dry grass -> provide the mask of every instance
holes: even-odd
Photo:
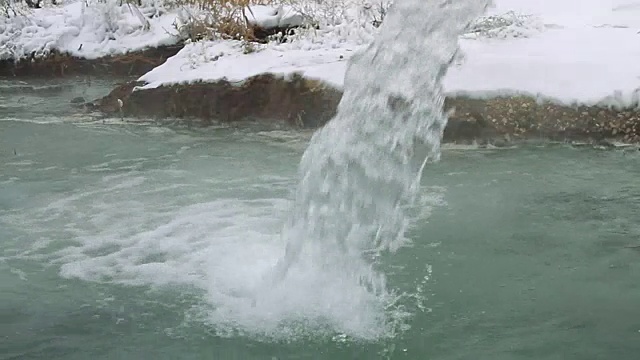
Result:
[[[13,1],[7,0],[0,0],[0,15],[8,18],[25,14],[24,3],[17,3]]]
[[[183,5],[190,5],[198,8],[202,10],[209,10],[220,9],[231,12],[235,12],[246,8],[251,5],[271,5],[276,2],[273,0],[178,0],[177,2]]]
[[[250,10],[249,5],[272,5],[276,2],[273,0],[178,0],[176,4],[200,10],[199,15],[189,14],[189,18],[184,24],[177,27],[179,32],[187,38],[193,41],[218,38],[251,41],[256,40],[253,27],[250,24],[248,18]]]

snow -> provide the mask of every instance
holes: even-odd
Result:
[[[526,14],[523,23],[462,37],[461,42],[464,58],[459,65],[452,68],[445,79],[444,85],[449,95],[464,95],[477,98],[484,98],[502,95],[528,95],[569,105],[578,104],[624,107],[640,106],[640,1],[592,0],[498,0],[489,15],[506,14]],[[241,43],[219,42],[191,44],[164,64],[139,79],[146,82],[143,90],[164,85],[226,79],[231,82],[239,82],[249,77],[264,73],[284,75],[299,73],[307,77],[322,80],[336,87],[342,87],[348,58],[366,43],[366,36],[361,36],[359,42],[337,31],[291,44],[261,46],[255,53],[244,54]]]
[[[261,5],[255,5],[250,7],[246,13],[249,23],[264,28],[285,28],[295,26],[299,26],[304,24],[304,17],[289,6],[280,6],[276,7]]]
[[[576,103],[591,105],[609,105],[619,107],[640,106],[640,36],[634,31],[612,28],[551,30],[531,38],[506,41],[462,41],[462,47],[468,56],[464,64],[451,70],[445,79],[444,86],[450,94],[466,95],[484,98],[499,95],[509,95],[520,94],[553,100],[568,105]]]
[[[484,20],[479,22],[475,32],[461,36],[461,47],[465,56],[448,73],[443,84],[449,94],[483,98],[501,95],[527,95],[567,104],[605,105],[620,107],[640,107],[640,0],[495,0],[495,6]],[[165,63],[140,78],[146,85],[140,89],[148,89],[166,85],[225,80],[237,83],[256,75],[269,73],[287,77],[295,73],[324,81],[335,87],[342,87],[347,61],[353,54],[371,41],[377,30],[371,24],[375,9],[352,6],[342,13],[335,13],[335,0],[325,0],[324,21],[322,29],[302,32],[286,43],[255,44],[249,47],[238,41],[205,41],[188,44],[180,52]],[[27,27],[15,20],[11,23],[0,24],[0,59],[8,53],[26,56],[36,49],[55,49],[90,58],[176,42],[172,25],[176,18],[176,11],[166,11],[151,17],[145,9],[150,28],[146,30],[138,16],[126,7],[87,9],[80,2],[62,7],[36,10]],[[247,15],[252,23],[262,26],[285,26],[303,19],[290,7],[253,6]],[[114,26],[104,26],[108,19]],[[13,37],[7,43],[7,33]]]
[[[79,57],[91,59],[154,47],[175,44],[178,40],[172,25],[176,18],[177,11],[171,12],[161,12],[162,8],[158,6],[151,6],[139,8],[127,5],[119,6],[116,0],[90,1],[80,1],[59,6],[39,9],[22,9],[18,15],[10,17],[0,16],[0,59],[18,59],[26,57],[46,55],[54,50]]]
[[[461,45],[467,57],[464,64],[451,70],[445,80],[445,87],[450,94],[463,94],[474,97],[485,98],[500,95],[528,95],[568,105],[578,104],[623,107],[640,107],[640,0],[530,0],[498,0],[493,13],[513,12],[528,14],[543,19],[546,30],[528,38],[520,39],[473,41],[462,40]]]
[[[168,59],[165,63],[142,76],[139,80],[148,83],[140,89],[149,89],[169,84],[181,84],[202,81],[210,81],[225,80],[231,82],[238,82],[253,76],[266,73],[285,75],[296,73],[302,74],[307,77],[323,80],[336,87],[342,86],[347,60],[354,51],[348,47],[331,49],[326,48],[305,50],[301,49],[291,49],[283,50],[278,47],[267,47],[254,53],[244,54],[243,49],[244,45],[238,41],[216,41],[214,42],[201,42],[188,44],[176,55]]]

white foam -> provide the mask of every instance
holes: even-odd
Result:
[[[295,274],[272,288],[260,287],[264,274],[273,267],[282,255],[284,245],[279,235],[283,218],[290,204],[288,199],[273,194],[291,186],[292,178],[284,175],[272,176],[266,175],[238,181],[233,187],[247,188],[247,196],[225,197],[224,190],[229,182],[211,182],[212,189],[204,188],[195,172],[167,169],[141,172],[106,174],[89,185],[59,196],[40,208],[21,211],[3,219],[21,227],[29,227],[31,236],[37,240],[19,256],[46,260],[60,267],[61,276],[89,281],[149,287],[170,291],[189,291],[202,299],[197,309],[186,309],[192,321],[205,322],[220,336],[242,334],[255,337],[281,340],[310,335],[317,336],[339,334],[358,339],[373,339],[391,335],[405,315],[392,305],[397,300],[390,291],[383,300],[350,281],[340,269],[322,269],[302,263],[296,265]],[[121,159],[110,156],[111,162],[99,165],[114,172],[123,163],[142,163],[146,158]],[[422,211],[439,202],[430,195],[425,194]],[[253,195],[258,188],[261,197]]]
[[[36,164],[36,162],[29,160],[20,160],[22,161],[8,162],[4,163],[4,165],[9,166],[28,167],[29,167]]]
[[[64,122],[63,118],[52,116],[48,116],[44,117],[36,117],[26,118],[8,117],[4,117],[0,118],[0,122],[21,122],[35,124],[39,125],[43,125],[55,123],[60,123]]]
[[[301,276],[308,277],[300,267],[316,269],[313,273],[330,274],[329,281],[311,284],[330,291],[336,284],[357,294],[357,308],[381,309],[394,304],[383,273],[377,270],[379,256],[388,251],[393,252],[406,243],[405,232],[411,220],[406,211],[412,208],[419,193],[421,175],[426,162],[438,160],[440,140],[447,119],[443,113],[444,99],[441,82],[458,50],[458,37],[469,24],[486,9],[487,1],[463,1],[455,3],[440,1],[425,3],[421,0],[408,0],[396,3],[385,20],[375,41],[351,60],[345,76],[346,87],[335,117],[314,135],[301,160],[295,197],[282,236],[286,243],[286,251],[263,286],[278,286]],[[389,317],[382,311],[375,311],[374,324],[386,324]]]

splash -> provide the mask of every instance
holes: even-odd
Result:
[[[242,336],[281,341],[304,337],[371,340],[394,337],[420,305],[410,308],[412,299],[419,300],[424,283],[416,283],[415,292],[399,299],[398,286],[388,286],[378,255],[402,246],[412,210],[428,207],[416,203],[422,169],[428,161],[438,160],[440,135],[447,119],[442,113],[443,97],[440,82],[457,51],[457,36],[485,8],[486,0],[447,1],[399,0],[385,21],[378,39],[365,51],[356,56],[347,73],[347,87],[336,118],[315,134],[300,164],[299,182],[291,210],[282,193],[291,186],[288,178],[255,176],[264,147],[242,152],[217,148],[224,153],[241,153],[242,163],[250,164],[220,177],[217,170],[229,164],[220,156],[210,156],[207,149],[200,150],[201,139],[171,135],[156,151],[157,138],[88,131],[81,132],[93,149],[108,136],[119,145],[108,156],[93,152],[79,160],[56,151],[55,141],[46,142],[35,163],[19,165],[55,179],[73,173],[69,190],[55,195],[46,190],[15,212],[0,214],[2,226],[28,230],[23,238],[36,239],[30,246],[23,240],[15,243],[17,255],[59,266],[62,277],[134,286],[149,286],[196,299],[189,307],[186,325],[206,323],[217,336]],[[47,133],[66,141],[70,130],[62,128]],[[203,193],[192,192],[204,183],[213,185]],[[280,226],[284,214],[290,214],[282,232]],[[220,143],[236,144],[223,134]],[[282,241],[286,244],[286,254],[282,256]],[[281,168],[276,168],[273,175],[281,175]]]
[[[384,275],[374,269],[377,255],[384,251],[393,251],[402,245],[408,222],[407,210],[414,201],[419,188],[422,170],[428,162],[438,160],[440,139],[447,120],[443,112],[444,98],[441,82],[458,51],[458,37],[488,6],[489,0],[403,0],[395,3],[381,27],[379,36],[367,49],[353,57],[346,74],[346,88],[335,118],[315,134],[300,163],[298,185],[292,210],[283,231],[287,250],[274,269],[268,284],[278,284],[300,269],[307,268],[340,274],[340,280],[358,284],[379,299],[388,295]]]

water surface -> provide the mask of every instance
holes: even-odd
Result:
[[[292,131],[219,127],[202,129],[97,119],[75,113],[68,103],[72,97],[107,93],[111,84],[69,82],[30,84],[4,81],[0,88],[0,359],[374,359],[636,359],[640,349],[640,182],[640,152],[631,149],[601,150],[555,145],[509,149],[444,149],[441,162],[428,166],[423,177],[419,212],[408,235],[413,244],[381,257],[380,268],[397,299],[389,310],[399,322],[390,335],[377,338],[370,324],[376,310],[357,306],[357,290],[321,273],[307,273],[254,304],[243,293],[254,288],[261,275],[282,256],[284,245],[278,235],[295,187],[297,166],[309,136]],[[6,89],[32,86],[53,88],[15,91]]]

